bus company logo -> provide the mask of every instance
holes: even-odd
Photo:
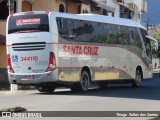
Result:
[[[12,55],[12,62],[18,62],[18,56],[16,55]]]
[[[41,20],[40,18],[32,18],[28,19],[20,19],[16,20],[16,25],[19,26],[23,25],[36,24],[40,24]]]
[[[64,52],[69,53],[73,55],[73,54],[76,55],[82,55],[97,56],[98,54],[98,49],[100,49],[96,46],[92,46],[82,45],[64,45],[63,48]]]

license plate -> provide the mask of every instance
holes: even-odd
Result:
[[[32,75],[28,75],[30,76],[25,76],[25,79],[29,79],[30,80],[34,79],[34,76]]]

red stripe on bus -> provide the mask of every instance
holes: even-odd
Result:
[[[56,42],[52,42],[50,43],[45,43],[48,44],[55,44],[62,45],[66,44],[75,45],[83,45],[96,46],[102,46],[115,47],[123,49],[128,51],[132,53],[138,57],[139,59],[139,56],[134,53],[134,52],[119,46],[115,45],[101,45],[87,44],[77,44],[71,43],[67,43],[63,42],[65,43],[61,42],[62,43]],[[145,71],[149,71],[150,73],[151,69],[148,69],[147,65],[142,61],[142,63],[146,66],[147,70]],[[5,45],[8,46],[13,46],[11,45]]]

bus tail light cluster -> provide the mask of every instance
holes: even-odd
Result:
[[[7,56],[7,65],[8,71],[14,73],[14,71],[11,65],[11,61],[9,53]]]
[[[56,61],[55,56],[53,52],[50,52],[49,60],[49,64],[47,69],[46,72],[51,71],[55,69],[56,69]]]

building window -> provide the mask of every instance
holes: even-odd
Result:
[[[133,15],[133,11],[132,11],[128,8],[124,6],[120,5],[120,17],[123,18],[132,19]]]
[[[7,19],[7,18],[9,14],[9,10],[7,5],[7,1],[3,1],[1,2],[0,3],[0,19]]]
[[[0,1],[0,19],[2,20],[6,20],[9,15],[8,1],[9,0],[2,0],[4,1]],[[16,12],[16,1],[14,1],[14,12]]]
[[[31,3],[27,1],[23,1],[22,4],[22,12],[31,11],[32,11],[32,4]]]
[[[65,8],[63,4],[60,4],[59,7],[59,12],[65,12]]]

